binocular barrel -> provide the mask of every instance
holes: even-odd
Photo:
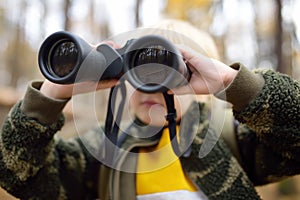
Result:
[[[165,91],[183,84],[189,77],[189,72],[178,51],[170,42],[161,36],[153,35],[148,35],[140,38],[127,41],[126,45],[119,49],[115,49],[108,45],[104,44],[94,47],[78,36],[65,31],[61,31],[52,34],[43,42],[39,50],[38,61],[40,70],[47,79],[55,83],[64,84],[68,84],[86,81],[97,81],[111,79],[118,79],[124,76],[135,88],[147,93],[160,92]]]

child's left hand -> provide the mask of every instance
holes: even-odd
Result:
[[[205,56],[192,50],[188,50],[181,48],[179,48],[184,60],[192,73],[188,84],[181,87],[170,90],[169,93],[178,94],[214,94],[222,90],[230,84],[234,79],[238,71],[219,61]]]

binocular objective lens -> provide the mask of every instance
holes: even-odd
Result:
[[[71,41],[65,40],[59,42],[55,45],[50,53],[50,69],[56,76],[61,77],[67,76],[74,69],[77,64],[79,55],[77,47],[75,43]]]
[[[147,48],[141,49],[136,53],[134,61],[134,66],[133,70],[135,74],[135,75],[143,84],[148,85],[157,85],[164,82],[171,72],[172,71],[174,55],[169,51],[159,46],[154,46]]]

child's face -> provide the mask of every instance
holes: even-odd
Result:
[[[167,120],[166,122],[165,115],[167,114],[167,110],[164,98],[162,93],[144,93],[140,91],[133,89],[130,85],[129,94],[129,100],[130,106],[135,116],[136,116],[143,122],[150,125],[157,126],[163,126],[167,125]],[[177,121],[181,120],[181,115],[185,112],[192,101],[191,98],[187,98],[187,96],[183,96],[177,97],[175,95],[175,106],[177,113]]]

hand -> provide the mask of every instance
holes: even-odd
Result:
[[[53,83],[47,80],[44,81],[40,90],[43,94],[51,98],[58,99],[67,99],[77,94],[88,93],[88,92],[97,91],[101,89],[105,89],[110,88],[117,84],[118,80],[112,79],[113,80],[108,80],[97,82],[84,82],[72,84],[65,85]]]
[[[238,71],[219,61],[215,59],[209,58],[205,56],[190,49],[189,50],[178,47],[185,61],[191,72],[191,76],[188,84],[181,87],[173,89],[167,92],[177,94],[213,94],[218,92],[222,90],[226,87],[232,82],[236,75]]]

